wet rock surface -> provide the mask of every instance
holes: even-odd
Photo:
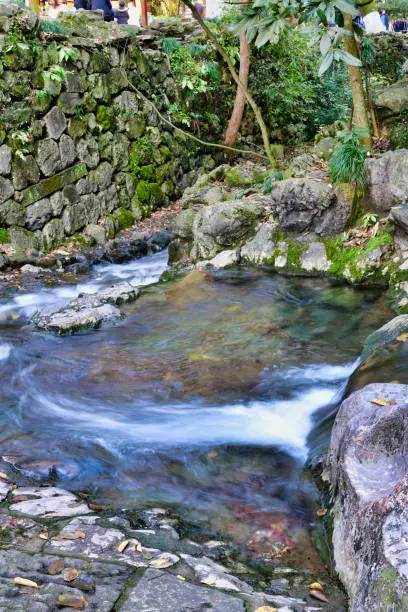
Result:
[[[209,609],[221,612],[253,612],[265,606],[285,612],[306,612],[325,609],[307,596],[307,587],[303,588],[305,597],[290,595],[287,579],[275,580],[275,594],[253,587],[257,582],[244,566],[236,563],[229,567],[223,564],[232,562],[226,552],[231,548],[226,541],[210,542],[204,545],[180,537],[173,525],[175,521],[166,509],[157,508],[138,512],[148,528],[132,529],[130,521],[124,517],[94,511],[72,493],[53,487],[15,487],[7,500],[9,505],[0,511],[0,610],[53,612],[58,609],[84,609],[108,611],[173,612],[191,609]],[[2,484],[10,489],[9,483],[3,479]],[[336,603],[332,609],[342,610]]]
[[[72,333],[86,329],[99,327],[104,322],[111,321],[121,318],[121,313],[119,309],[113,306],[135,301],[140,294],[140,289],[128,283],[120,283],[109,288],[94,294],[83,294],[60,307],[48,307],[41,311],[33,317],[32,322],[39,329],[56,332],[60,334]]]
[[[408,561],[406,541],[408,530],[408,516],[407,512],[408,486],[406,462],[408,438],[408,386],[399,384],[371,384],[353,394],[343,402],[335,420],[327,463],[327,473],[333,496],[333,541],[336,569],[351,598],[351,611],[392,609],[405,610],[408,602],[406,569]]]

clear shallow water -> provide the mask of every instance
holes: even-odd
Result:
[[[320,279],[287,278],[251,269],[225,272],[194,272],[176,281],[150,286],[136,303],[126,307],[127,318],[117,326],[67,338],[36,333],[24,327],[24,320],[39,306],[68,299],[121,280],[148,285],[158,279],[166,264],[165,252],[129,264],[100,266],[80,285],[39,291],[17,296],[4,296],[0,311],[5,321],[0,327],[0,452],[32,478],[48,480],[50,474],[67,488],[89,490],[95,500],[117,507],[137,507],[143,505],[171,505],[208,533],[225,532],[260,554],[274,536],[258,536],[275,524],[302,549],[310,517],[309,505],[313,488],[302,472],[313,413],[333,399],[352,371],[366,336],[393,316],[379,292],[335,285]]]

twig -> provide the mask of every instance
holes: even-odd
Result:
[[[216,143],[212,143],[204,141],[174,125],[170,120],[163,116],[153,102],[150,100],[131,83],[128,78],[128,86],[132,89],[147,103],[151,106],[158,116],[160,120],[175,130],[200,144],[204,146],[217,148],[245,155],[255,156],[268,162],[270,162],[269,158],[259,153],[249,150],[243,150]]]

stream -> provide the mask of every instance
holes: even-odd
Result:
[[[290,278],[250,268],[222,271],[194,271],[169,282],[157,282],[168,264],[166,251],[130,263],[98,265],[78,284],[1,290],[0,295],[0,455],[15,467],[16,473],[34,482],[54,482],[73,491],[88,491],[93,501],[117,509],[134,509],[158,506],[171,507],[198,538],[229,537],[258,560],[278,560],[294,567],[321,568],[321,564],[309,534],[315,521],[315,486],[302,468],[308,453],[307,439],[313,424],[312,415],[339,394],[353,371],[365,338],[393,316],[380,290],[358,289],[321,279]],[[82,292],[92,292],[124,279],[146,287],[141,298],[123,309],[127,317],[115,326],[63,338],[36,332],[26,325],[31,315],[43,305],[67,301]]]

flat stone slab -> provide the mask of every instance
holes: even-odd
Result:
[[[75,495],[63,489],[51,487],[22,487],[13,491],[13,496],[27,496],[36,498],[17,502],[12,505],[12,509],[14,513],[25,514],[25,515],[46,517],[47,514],[51,514],[56,517],[70,517],[87,514],[92,512],[87,505],[79,501]]]
[[[62,334],[68,334],[87,329],[97,328],[104,322],[121,318],[121,311],[115,306],[135,301],[141,292],[139,288],[134,286],[127,282],[123,282],[93,294],[82,294],[78,297],[59,307],[48,307],[35,314],[31,321],[37,328]]]
[[[198,579],[204,583],[224,590],[248,593],[252,593],[253,589],[250,585],[234,576],[230,575],[230,571],[229,569],[207,557],[194,557],[188,554],[181,554],[183,559],[194,571]]]
[[[0,501],[3,501],[6,497],[11,489],[10,485],[7,484],[7,483],[0,481]]]
[[[57,538],[53,538],[47,548],[48,553],[75,554],[109,562],[118,562],[134,567],[146,567],[150,565],[165,568],[172,566],[179,561],[179,557],[174,554],[156,549],[142,547],[137,539],[126,537],[119,529],[102,527],[96,524],[97,516],[89,517],[85,516],[76,518],[63,528]],[[76,539],[67,539],[76,532],[82,532],[84,536]],[[128,542],[121,553],[117,549],[119,543]]]
[[[191,584],[172,575],[159,570],[149,569],[134,588],[129,591],[127,597],[119,609],[124,612],[172,612],[184,610],[210,610],[214,612],[245,612],[245,606],[242,600],[212,589]]]
[[[55,556],[39,554],[33,555],[18,551],[0,551],[0,610],[4,611],[31,612],[48,612],[57,610],[57,599],[59,595],[83,597],[89,605],[88,609],[100,612],[108,612],[112,610],[115,603],[123,591],[131,571],[128,567],[109,564],[103,564],[87,560],[70,558],[63,559],[64,565],[64,570],[75,568],[78,572],[78,578],[70,582],[64,581],[62,574],[58,573],[54,575],[48,573],[49,566],[59,558]],[[18,576],[38,583],[38,589],[15,585],[13,579]]]

